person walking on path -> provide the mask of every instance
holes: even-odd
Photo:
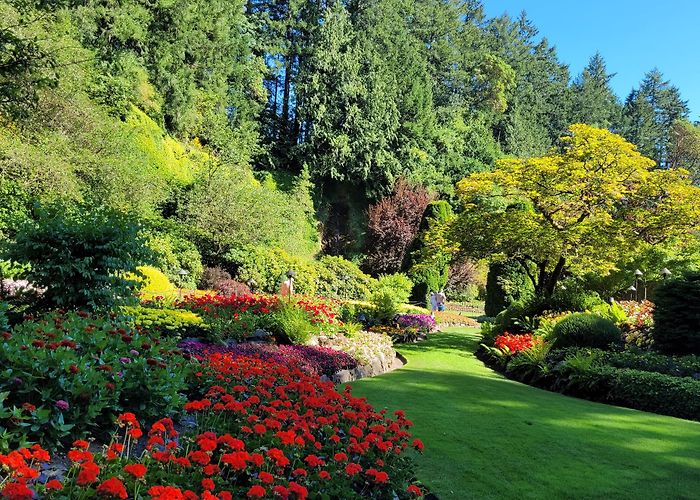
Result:
[[[436,292],[432,291],[430,294],[431,315],[431,317],[434,317],[436,312],[438,308],[437,296]]]
[[[436,295],[436,299],[437,307],[438,311],[445,311],[446,305],[446,296],[444,292],[445,291],[441,289]]]

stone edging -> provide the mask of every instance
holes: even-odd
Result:
[[[403,367],[407,362],[406,358],[398,352],[394,351],[395,357],[389,361],[382,357],[374,358],[371,363],[363,365],[359,365],[355,368],[350,370],[346,369],[337,372],[330,378],[323,376],[327,380],[331,380],[337,384],[348,383],[360,379],[368,377],[372,377],[386,373],[395,369]]]

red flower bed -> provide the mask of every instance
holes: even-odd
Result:
[[[529,349],[539,342],[541,340],[530,334],[525,334],[517,335],[506,333],[503,335],[497,336],[494,344],[497,348],[508,351],[514,354],[524,350]]]
[[[98,498],[203,499],[222,500],[234,498],[408,498],[422,495],[420,488],[412,483],[411,460],[403,453],[410,446],[422,451],[423,443],[412,438],[407,430],[412,424],[400,410],[391,418],[384,410],[377,412],[364,399],[353,397],[348,387],[340,394],[332,384],[300,370],[253,358],[233,358],[224,354],[214,354],[198,376],[204,391],[202,397],[188,402],[184,408],[196,418],[196,430],[190,435],[179,435],[170,419],[159,420],[150,429],[145,453],[137,460],[129,457],[129,451],[143,434],[134,414],[122,414],[118,420],[121,430],[103,455],[95,456],[87,450],[87,441],[76,441],[68,456],[72,465],[63,482],[53,481],[37,485],[36,462],[49,458],[38,450],[12,452],[25,459],[10,463],[10,477],[0,479],[2,496],[11,499],[30,499],[35,492],[48,498]],[[0,454],[0,465],[10,461]]]

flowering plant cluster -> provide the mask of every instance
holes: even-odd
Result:
[[[497,336],[495,339],[494,346],[509,353],[516,354],[521,351],[529,349],[543,340],[528,333],[517,335],[507,333]]]
[[[0,352],[0,427],[4,428],[10,444],[19,444],[27,437],[47,443],[55,443],[90,430],[99,429],[110,422],[114,412],[125,410],[140,411],[144,418],[157,418],[171,413],[181,406],[191,364],[176,346],[175,341],[136,329],[112,316],[93,316],[86,313],[53,313],[35,320],[30,317],[11,331],[2,333]]]
[[[352,369],[357,366],[357,361],[350,355],[341,351],[325,347],[293,345],[277,345],[257,342],[240,344],[231,347],[223,345],[208,344],[197,341],[183,341],[179,345],[183,350],[201,359],[216,353],[227,354],[234,358],[243,356],[254,357],[273,362],[285,366],[297,366],[308,374],[331,376],[341,370]]]
[[[48,455],[38,449],[12,452],[25,460],[15,459],[9,468],[11,474],[4,481],[0,475],[0,494],[11,500],[28,500],[40,495],[46,498],[87,498],[173,500],[181,499],[224,500],[235,498],[270,498],[287,499],[324,498],[353,498],[400,499],[423,496],[420,487],[412,483],[411,461],[405,452],[410,446],[422,451],[422,441],[412,438],[407,430],[412,424],[399,410],[390,418],[384,410],[377,412],[364,399],[353,397],[349,388],[340,394],[332,384],[300,370],[253,358],[237,357],[219,353],[212,355],[207,366],[199,374],[201,386],[208,388],[201,399],[189,401],[184,408],[196,418],[197,428],[190,434],[180,435],[169,417],[157,421],[145,436],[134,414],[122,414],[118,419],[120,430],[102,454],[95,455],[88,450],[88,441],[75,441],[67,456],[72,465],[63,481],[37,481],[38,471],[31,463],[48,460]],[[147,438],[145,452],[136,459],[131,452],[142,435]]]
[[[624,310],[628,318],[628,322],[621,327],[626,344],[642,348],[650,348],[653,344],[653,328],[654,324],[653,319],[654,304],[651,301],[645,300],[640,302],[632,301],[622,301],[618,303]]]
[[[258,329],[271,331],[278,327],[278,322],[275,315],[281,312],[282,306],[289,306],[289,302],[282,303],[279,296],[252,295],[232,296],[206,295],[197,297],[188,295],[184,300],[176,302],[176,307],[185,308],[200,315],[207,325],[213,340],[222,340],[226,338],[245,339]],[[331,302],[304,297],[294,298],[291,305],[303,313],[311,328],[318,331],[322,329],[333,330],[339,326],[336,309],[337,305]]]
[[[323,346],[342,351],[350,355],[361,365],[367,365],[378,359],[390,364],[395,357],[395,352],[391,337],[381,333],[363,331],[359,331],[352,334],[342,335],[338,335],[330,337],[319,337],[319,344]]]
[[[394,318],[394,322],[400,327],[407,328],[415,328],[427,332],[435,331],[437,324],[434,318],[429,315],[423,314],[399,314]]]
[[[374,325],[368,328],[368,331],[388,336],[394,344],[406,343],[411,342],[415,342],[427,339],[428,332],[424,330],[420,330],[415,327],[403,327],[380,325]]]

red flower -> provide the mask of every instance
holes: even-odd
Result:
[[[259,473],[258,477],[260,481],[266,484],[272,484],[274,481],[274,476],[267,472],[263,471]]]
[[[102,497],[118,499],[122,500],[126,500],[128,496],[126,489],[123,483],[117,478],[113,477],[103,482],[97,487],[96,491],[98,495]]]
[[[407,491],[407,492],[413,495],[418,497],[422,496],[422,492],[420,488],[417,486],[412,484],[408,486]]]
[[[201,485],[204,490],[208,490],[210,491],[214,489],[215,485],[213,480],[209,478],[206,478],[201,481]]]
[[[32,500],[34,496],[34,492],[30,489],[24,483],[20,482],[11,482],[6,485],[0,493],[2,494],[3,498],[10,500]]]
[[[254,485],[248,490],[247,494],[247,498],[262,498],[266,495],[266,491],[262,486],[258,485]]]
[[[350,463],[346,465],[345,470],[346,474],[350,475],[348,476],[353,476],[357,474],[362,471],[362,467],[358,464],[354,463]]]
[[[61,482],[55,479],[51,479],[53,480],[49,480],[45,485],[45,488],[48,490],[60,491],[64,488]]]
[[[80,465],[81,469],[79,473],[76,481],[79,486],[87,485],[95,482],[100,472],[100,468],[93,462],[87,462]]]
[[[77,440],[73,442],[72,446],[77,449],[82,450],[87,450],[89,446],[89,442],[84,440]]]
[[[147,472],[147,468],[142,464],[129,464],[124,466],[123,470],[132,476],[137,479],[142,478]]]
[[[413,440],[412,445],[414,448],[420,451],[423,451],[424,447],[424,445],[422,441],[419,439],[417,438]]]

